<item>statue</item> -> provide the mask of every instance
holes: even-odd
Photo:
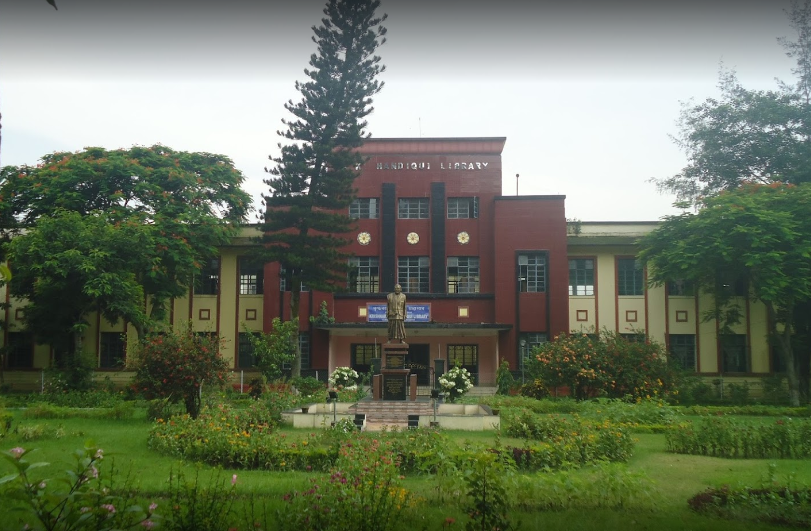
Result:
[[[387,295],[388,341],[398,340],[403,344],[406,337],[404,322],[406,317],[406,296],[402,291],[401,284],[396,284],[394,288],[394,292]]]

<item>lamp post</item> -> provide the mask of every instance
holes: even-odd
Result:
[[[338,396],[336,391],[330,390],[328,395],[327,402],[332,402],[333,408],[333,421],[332,425],[335,426],[337,423],[337,404]]]
[[[431,397],[433,408],[433,420],[432,425],[437,427],[437,403],[439,396],[439,389],[431,389]]]

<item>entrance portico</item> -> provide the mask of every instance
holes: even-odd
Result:
[[[472,372],[476,385],[494,385],[496,371],[499,361],[499,337],[512,329],[511,325],[497,324],[419,323],[408,323],[408,353],[404,365],[417,375],[419,386],[430,386],[436,360],[443,360],[443,368],[445,372],[457,362]],[[328,356],[330,373],[338,366],[348,366],[365,373],[371,371],[371,358],[380,357],[381,347],[387,340],[387,323],[334,323],[315,327],[328,333]]]

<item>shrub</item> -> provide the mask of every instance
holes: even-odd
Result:
[[[112,489],[116,473],[114,469],[103,476],[100,471],[104,452],[89,441],[83,449],[75,452],[76,465],[73,470],[66,471],[66,477],[56,480],[36,479],[31,475],[31,471],[47,463],[30,463],[26,458],[30,451],[20,447],[1,454],[14,468],[16,472],[0,479],[0,485],[7,485],[4,495],[5,500],[13,499],[22,504],[24,511],[22,521],[24,530],[32,528],[51,530],[101,530],[130,529],[138,527],[151,528],[155,522],[157,505],[153,503],[146,510],[134,504],[133,491],[125,482],[123,486],[116,483],[116,490]]]
[[[228,366],[219,354],[220,340],[205,334],[195,334],[190,325],[180,332],[170,330],[163,334],[150,336],[141,345],[135,365],[136,369],[133,386],[138,391],[147,399],[164,398],[172,402],[182,402],[190,416],[195,417],[199,414],[201,403],[201,387],[204,383],[215,388],[222,388],[228,379]]]
[[[324,394],[326,390],[326,387],[324,383],[313,377],[303,377],[299,376],[292,379],[290,383],[298,390],[301,395],[306,396],[311,396],[319,394]]]
[[[357,386],[359,375],[355,370],[348,367],[337,367],[329,377],[328,381],[331,388],[339,391],[342,390],[352,390],[357,389]]]
[[[527,360],[527,369],[532,378],[538,378],[550,386],[568,386],[573,396],[579,400],[602,395],[612,398],[648,398],[667,395],[673,386],[673,371],[668,367],[666,350],[659,344],[648,340],[644,342],[629,341],[617,333],[605,331],[596,339],[586,334],[560,335],[554,341],[541,344]]]
[[[680,410],[667,404],[661,399],[641,399],[633,403],[618,399],[596,399],[582,402],[579,411],[582,417],[597,420],[609,420],[612,424],[626,425],[631,427],[646,426],[659,426],[663,427],[673,425],[682,417]]]
[[[811,419],[794,419],[788,418],[778,419],[772,422],[745,422],[719,416],[702,418],[695,422],[683,423],[666,432],[666,445],[669,452],[730,458],[748,458],[752,459],[775,458],[805,459],[811,457]]]
[[[341,446],[335,465],[328,476],[313,481],[310,488],[302,492],[294,492],[285,496],[286,504],[279,513],[279,530],[318,531],[328,529],[353,529],[361,531],[385,531],[393,529],[399,522],[399,516],[410,507],[411,496],[400,484],[399,467],[389,443],[376,438],[358,438]]]
[[[93,376],[95,364],[91,355],[84,353],[77,353],[71,356],[67,356],[52,367],[46,370],[45,394],[58,394],[70,391],[86,391],[92,389],[94,385]]]
[[[502,395],[509,395],[511,390],[515,387],[515,379],[510,371],[509,362],[505,360],[502,360],[496,372],[497,394]]]
[[[805,528],[811,527],[811,490],[806,486],[768,484],[758,488],[743,487],[733,488],[727,486],[709,489],[690,498],[687,503],[691,509],[697,512],[731,519],[764,522],[778,525]]]
[[[237,479],[236,473],[230,477],[230,486],[220,470],[213,476],[207,485],[203,485],[199,476],[199,470],[196,470],[193,479],[189,479],[181,472],[170,471],[168,494],[168,503],[173,509],[165,518],[164,527],[171,531],[221,531],[233,528],[229,525],[235,517],[233,509]]]
[[[57,406],[47,403],[35,403],[25,409],[21,417],[25,418],[58,419],[73,418],[99,418],[114,419],[118,420],[128,418],[132,418],[134,414],[134,408],[132,403],[128,402],[119,402],[114,407],[106,408],[74,408]]]
[[[459,366],[455,366],[438,379],[440,387],[445,394],[449,402],[453,402],[465,395],[473,386],[470,374],[465,368]]]
[[[549,389],[541,379],[535,378],[531,382],[523,384],[520,388],[520,395],[538,400],[549,397],[550,395]]]
[[[518,482],[512,505],[526,511],[551,510],[596,509],[608,508],[613,509],[655,510],[660,497],[656,495],[653,483],[642,471],[636,472],[629,470],[626,464],[601,462],[585,472],[568,470],[562,470],[530,476],[522,475],[516,478]]]
[[[503,460],[498,452],[479,453],[470,460],[468,470],[465,477],[469,502],[465,508],[470,520],[465,526],[466,531],[505,530],[516,529],[509,520],[507,478],[513,470],[509,460]]]
[[[70,390],[55,392],[46,392],[37,399],[42,400],[54,405],[59,406],[78,408],[102,408],[113,407],[122,403],[124,397],[122,392],[111,392],[110,390],[96,389],[90,389],[82,391]]]

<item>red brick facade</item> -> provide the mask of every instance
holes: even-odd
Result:
[[[310,333],[310,369],[332,370],[335,366],[354,365],[353,346],[386,343],[386,323],[369,323],[364,313],[367,304],[384,304],[386,294],[405,279],[401,266],[404,259],[427,264],[427,274],[402,285],[410,304],[430,305],[430,321],[405,323],[415,366],[434,365],[434,359],[444,359],[446,369],[454,364],[454,353],[474,352],[474,368],[480,384],[494,384],[498,362],[505,358],[515,370],[518,365],[519,338],[528,333],[552,336],[568,330],[568,270],[564,196],[502,196],[501,154],[505,138],[460,138],[456,139],[370,139],[360,150],[369,157],[355,183],[359,200],[376,203],[377,217],[358,219],[350,250],[355,256],[377,261],[379,274],[372,292],[331,294],[302,292],[300,321],[303,333]],[[263,311],[266,331],[273,316],[289,317],[289,293],[278,292],[279,264],[266,265],[266,287]],[[321,327],[310,324],[308,316],[316,314],[323,300],[337,323]],[[524,293],[521,289],[519,255],[530,255],[531,287]],[[456,269],[448,269],[449,264],[475,264],[478,258],[478,276],[457,277]],[[402,198],[415,208],[413,217],[405,218],[397,212]],[[465,293],[448,293],[457,289]]]

